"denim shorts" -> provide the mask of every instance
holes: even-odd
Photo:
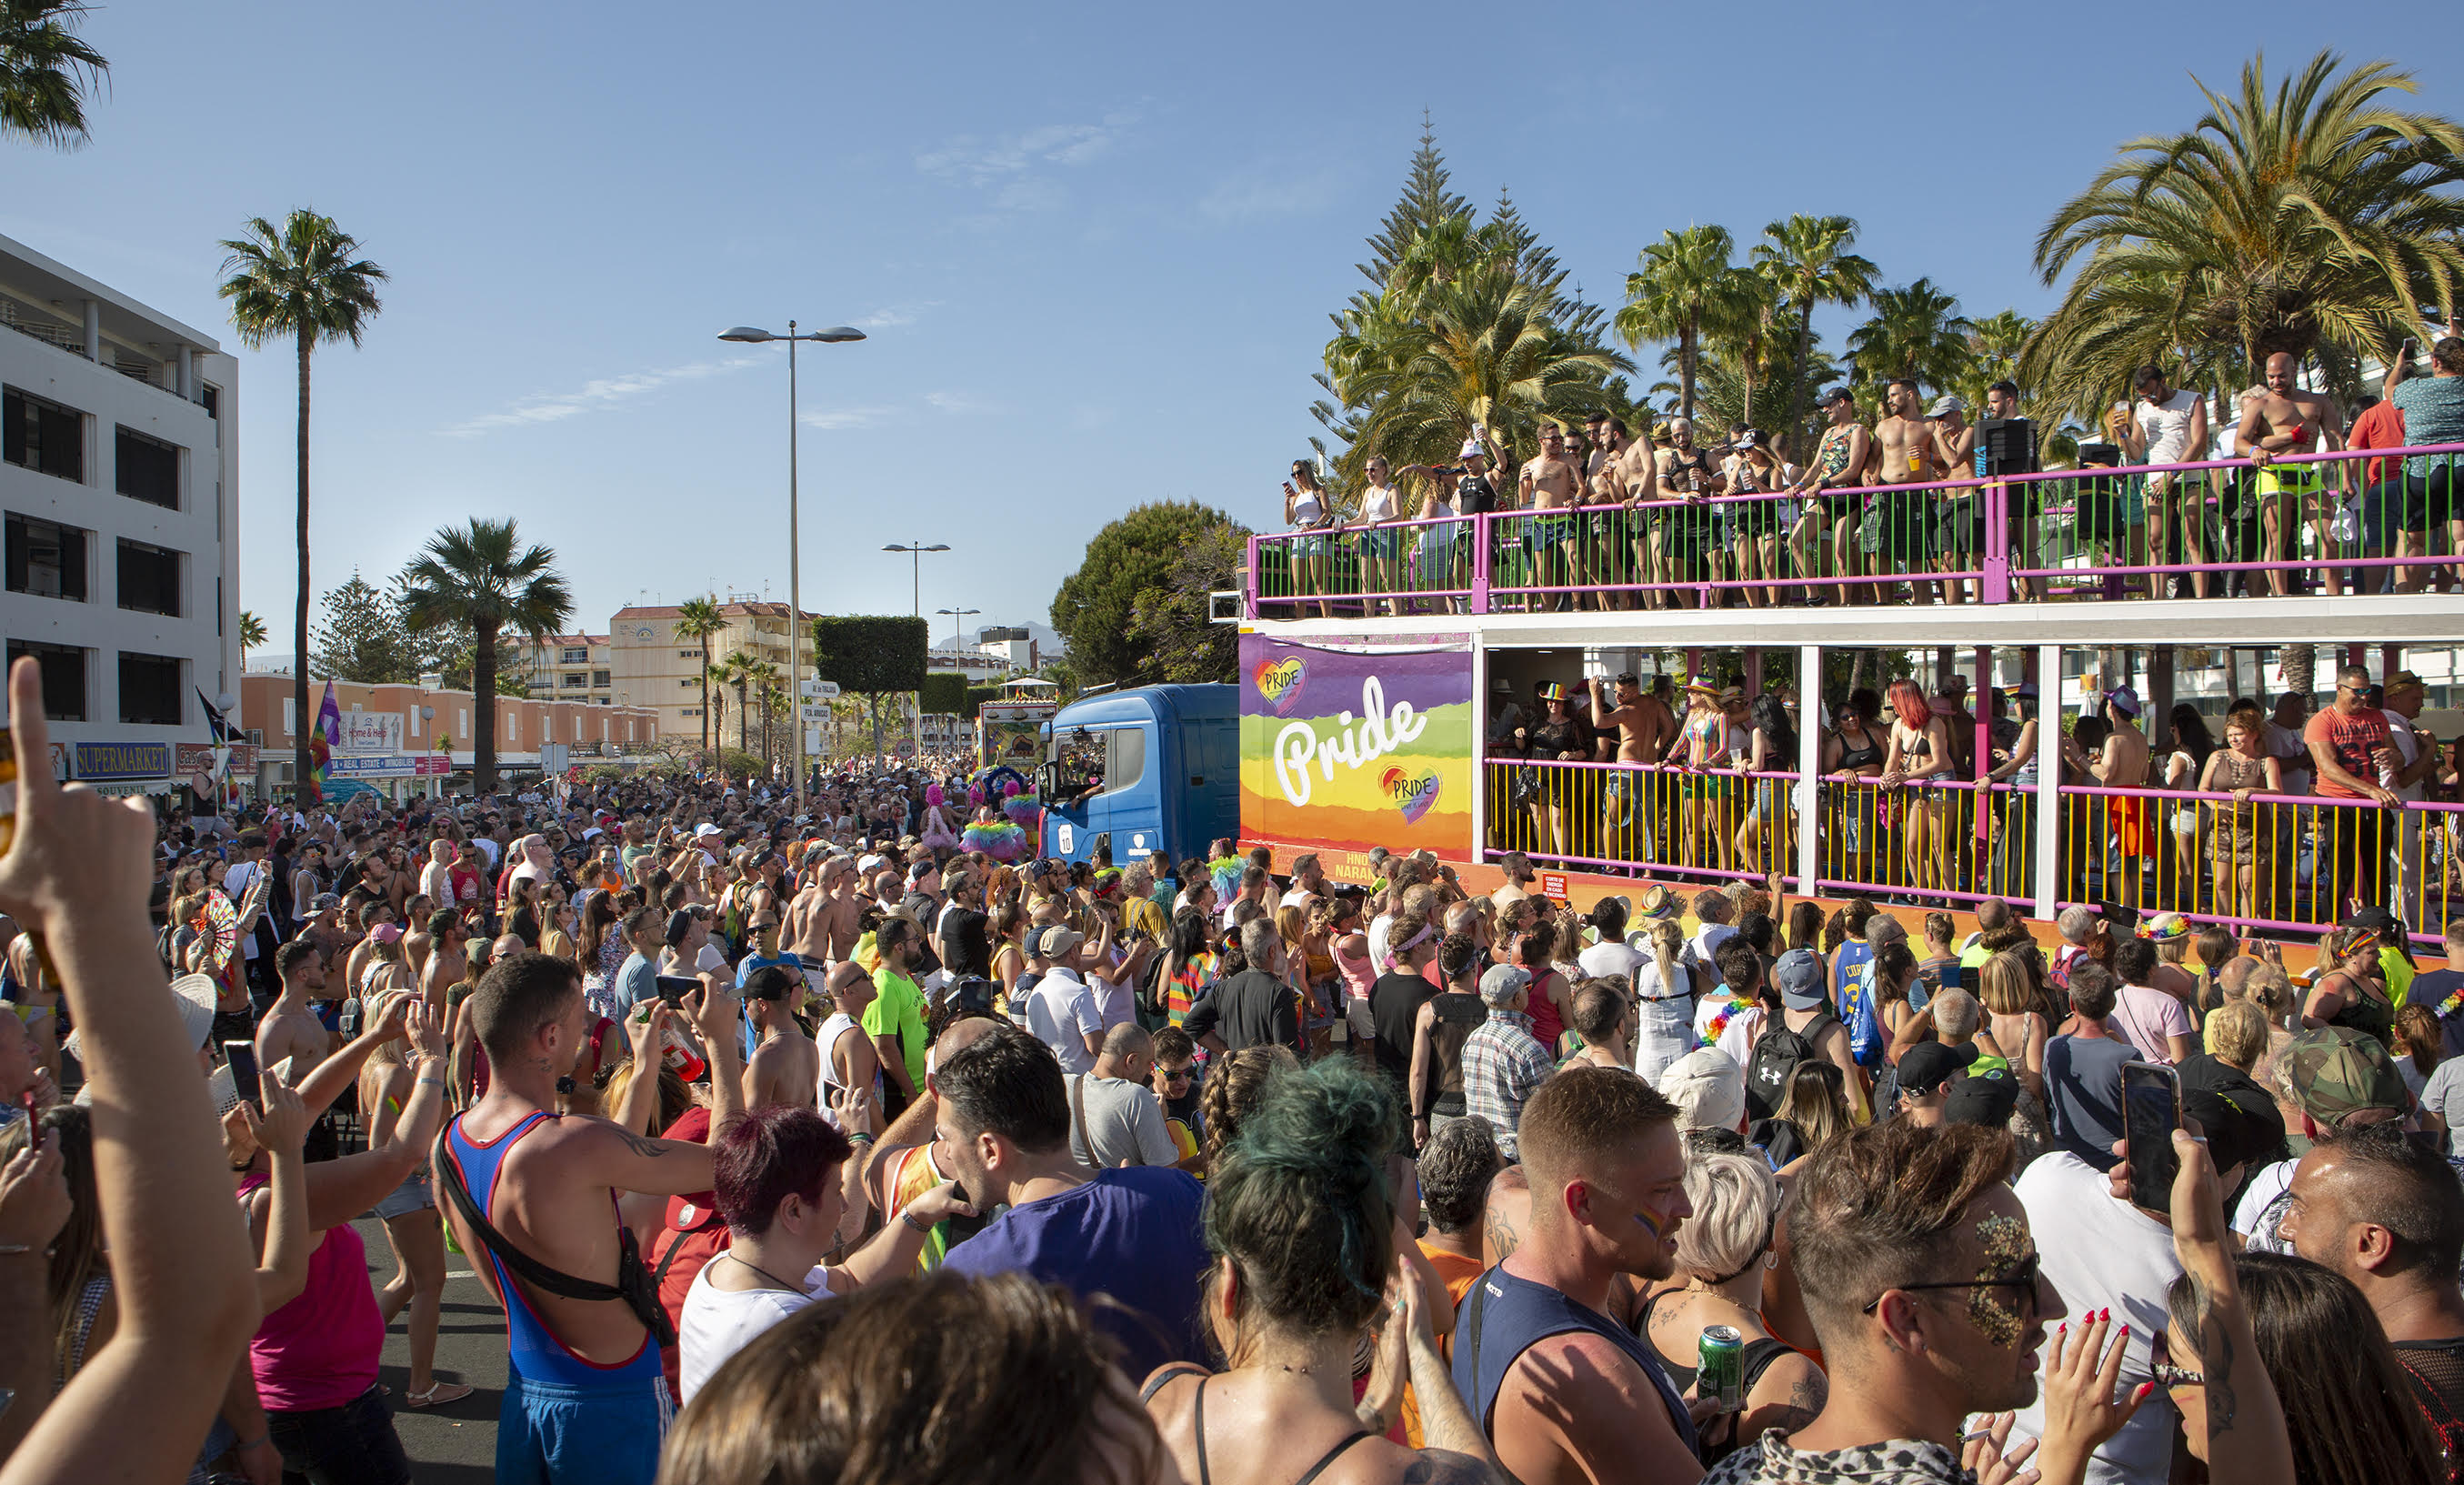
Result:
[[[391,1410],[379,1387],[373,1385],[350,1402],[336,1407],[297,1411],[266,1410],[268,1433],[283,1461],[286,1474],[303,1475],[315,1485],[407,1485],[412,1476],[407,1455],[393,1426]]]

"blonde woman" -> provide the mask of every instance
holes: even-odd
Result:
[[[1295,460],[1283,486],[1287,521],[1292,530],[1302,534],[1288,543],[1294,597],[1314,597],[1319,618],[1331,617],[1330,593],[1331,565],[1331,531],[1336,523],[1330,493],[1320,485],[1314,462],[1305,459]]]
[[[1682,960],[1685,941],[1681,924],[1672,917],[1653,920],[1644,931],[1645,960],[1635,972],[1637,1013],[1633,1032],[1635,1051],[1634,1070],[1647,1081],[1656,1081],[1660,1075],[1697,1046],[1693,1024],[1697,994],[1691,972]]]
[[[2223,917],[2245,920],[2261,919],[2258,884],[2273,879],[2274,808],[2251,803],[2255,794],[2280,794],[2283,789],[2279,760],[2261,752],[2265,722],[2256,706],[2235,707],[2225,723],[2225,745],[2209,754],[2196,786],[2198,792],[2231,794],[2233,803],[2206,802],[2211,817],[2211,843],[2217,893],[2216,910]]]
[[[406,1401],[414,1410],[438,1407],[467,1398],[474,1388],[466,1384],[439,1382],[432,1371],[440,1325],[442,1290],[447,1274],[444,1231],[430,1188],[429,1168],[424,1163],[374,1208],[397,1264],[397,1274],[378,1291],[378,1309],[386,1326],[407,1309],[409,1357]],[[401,1039],[379,1043],[361,1071],[357,1088],[371,1148],[387,1143],[413,1092],[417,1072],[405,1058]],[[372,1025],[383,1016],[384,1000],[374,993],[366,995],[364,1012]],[[398,957],[384,967],[399,968]]]
[[[1366,484],[1362,496],[1360,531],[1361,581],[1365,613],[1374,616],[1380,612],[1381,595],[1399,591],[1399,557],[1401,533],[1396,526],[1402,517],[1402,499],[1394,485],[1388,460],[1373,455],[1366,463]],[[1402,612],[1400,599],[1389,596],[1382,600],[1386,613],[1398,615]]]

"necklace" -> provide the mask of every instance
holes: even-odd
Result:
[[[801,1294],[807,1293],[799,1286],[788,1283],[747,1260],[731,1251],[725,1255],[736,1262],[759,1275],[781,1290]]]

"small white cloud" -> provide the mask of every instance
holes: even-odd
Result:
[[[1001,407],[988,400],[968,393],[935,390],[924,394],[925,403],[937,411],[957,415],[989,415],[1004,411]]]
[[[536,394],[519,400],[505,410],[481,415],[440,431],[446,437],[472,438],[495,430],[556,422],[612,404],[629,400],[677,382],[699,380],[756,365],[759,357],[742,356],[594,380],[577,391]]]
[[[869,427],[897,415],[900,410],[893,406],[873,405],[833,409],[803,413],[799,420],[803,425],[825,431],[841,431]]]
[[[1043,166],[1081,166],[1108,152],[1137,117],[1134,111],[1115,111],[1097,123],[1047,124],[991,141],[971,135],[959,136],[915,157],[916,166],[926,174],[980,187]]]
[[[941,300],[928,300],[919,302],[886,305],[853,321],[859,328],[873,329],[897,327],[912,324],[925,312],[939,307]]]
[[[1236,172],[1215,186],[1197,203],[1199,214],[1221,223],[1313,213],[1327,209],[1338,199],[1339,173],[1330,166],[1305,171],[1258,165]]]

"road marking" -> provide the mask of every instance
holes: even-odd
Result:
[[[445,1276],[451,1279],[462,1279],[476,1278],[474,1271],[463,1270],[449,1270]]]

